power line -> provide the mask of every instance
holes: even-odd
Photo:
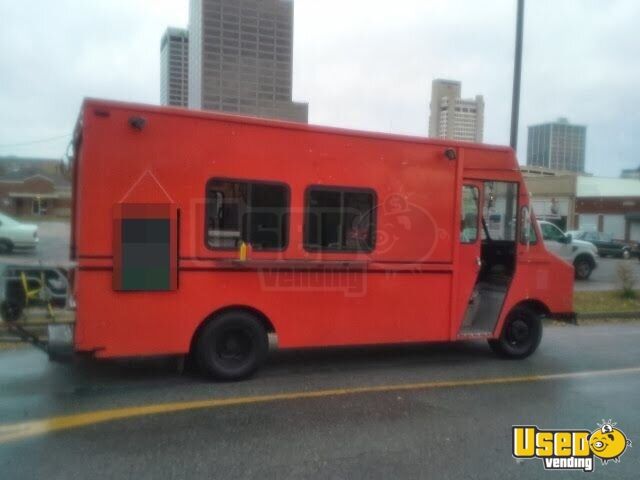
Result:
[[[67,134],[65,135],[30,141],[12,144],[8,144],[0,145],[0,148],[11,148],[29,146],[37,144],[46,143],[67,138],[71,137],[72,134]]]

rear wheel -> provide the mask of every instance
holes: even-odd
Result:
[[[4,291],[4,299],[0,304],[0,314],[3,320],[7,322],[13,322],[18,320],[22,317],[24,309],[26,306],[26,294],[20,280],[9,280],[5,282]]]
[[[14,322],[20,319],[22,315],[24,308],[24,304],[18,301],[6,300],[0,304],[0,314],[3,320],[7,322]]]
[[[577,258],[574,262],[575,277],[579,280],[587,280],[590,276],[593,270],[593,263],[591,259],[585,256],[582,256]]]
[[[209,376],[223,380],[238,380],[248,377],[256,371],[264,361],[268,352],[268,338],[266,330],[258,319],[249,312],[241,311],[228,311],[217,316],[204,326],[197,339],[195,355],[200,369]]]
[[[525,358],[535,352],[539,345],[542,337],[542,316],[530,308],[522,306],[523,307],[517,307],[511,311],[506,320],[501,334],[499,338],[494,340],[489,340],[489,345],[493,351],[499,355],[507,358],[518,359]]]

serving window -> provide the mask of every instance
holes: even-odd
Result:
[[[249,244],[256,250],[281,250],[287,247],[288,238],[290,199],[288,186],[282,184],[222,179],[213,179],[208,182],[206,189],[206,244],[211,249],[237,249],[242,242]]]
[[[375,192],[370,190],[328,187],[310,187],[307,192],[305,204],[305,211],[304,246],[306,250],[321,251],[368,252],[373,250],[375,242],[375,215],[376,197]]]

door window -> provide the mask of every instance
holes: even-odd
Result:
[[[478,238],[479,195],[479,191],[477,187],[468,185],[464,185],[463,188],[461,211],[461,224],[460,239],[461,243],[471,244],[476,242]]]
[[[35,215],[44,215],[47,213],[48,205],[48,201],[45,199],[41,199],[37,198],[33,200],[32,205],[32,213]]]
[[[516,241],[517,221],[517,198],[518,188],[516,183],[506,182],[490,182],[485,182],[484,201],[484,217],[486,224],[486,234],[491,240],[512,241]]]
[[[281,184],[213,179],[207,183],[206,224],[206,242],[208,247],[214,249],[237,249],[241,242],[247,243],[257,250],[283,250],[288,242],[289,206],[289,195],[288,186]]]
[[[537,244],[537,239],[535,229],[532,222],[531,213],[528,206],[523,206],[521,209],[521,214],[520,219],[521,223],[520,232],[520,240],[522,244],[526,245]]]
[[[319,187],[314,186],[308,190],[305,205],[305,226],[304,245],[305,249],[319,251],[369,252],[373,250],[375,242],[375,208],[376,200],[375,193],[371,190]]]

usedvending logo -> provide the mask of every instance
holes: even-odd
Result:
[[[627,448],[631,446],[631,442],[622,430],[616,427],[616,422],[603,420],[595,431],[583,430],[542,430],[535,426],[513,426],[513,457],[517,459],[541,459],[546,470],[580,470],[591,473],[594,469],[594,457],[599,458],[604,466],[611,460],[619,463],[621,457]]]

